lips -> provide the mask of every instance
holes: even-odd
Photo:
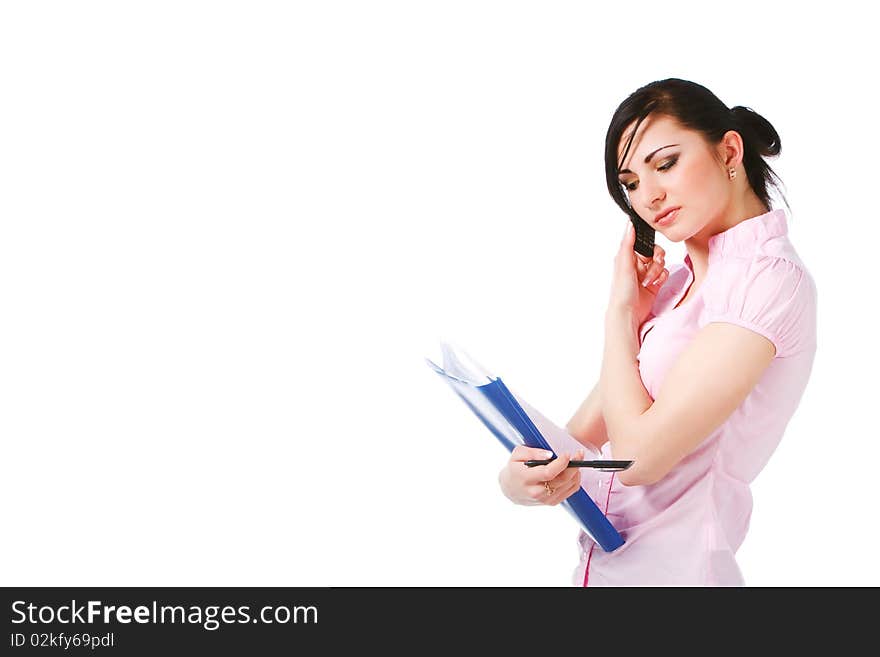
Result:
[[[664,226],[668,225],[673,222],[676,218],[680,208],[675,208],[668,212],[654,222],[659,226]]]

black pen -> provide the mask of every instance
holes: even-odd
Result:
[[[634,461],[630,460],[570,460],[566,467],[583,467],[596,468],[610,470],[624,470],[630,467]],[[528,460],[524,462],[526,466],[531,467],[548,464],[555,460],[556,459],[532,460]]]

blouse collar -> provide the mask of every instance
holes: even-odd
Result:
[[[708,243],[710,263],[723,255],[749,255],[754,253],[756,245],[760,244],[770,238],[787,235],[788,230],[786,209],[778,208],[757,216],[744,220],[732,227],[710,237]]]

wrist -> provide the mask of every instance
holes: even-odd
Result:
[[[615,330],[619,330],[621,326],[635,326],[635,314],[632,308],[625,306],[610,306],[606,309],[605,318],[606,329],[611,327]]]

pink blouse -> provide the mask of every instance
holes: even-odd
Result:
[[[786,211],[779,208],[744,221],[709,239],[709,265],[705,279],[689,300],[676,308],[694,279],[691,259],[670,268],[669,278],[658,293],[648,319],[640,329],[639,371],[646,390],[654,400],[667,372],[698,331],[711,322],[729,322],[763,335],[777,346],[775,358],[743,403],[710,435],[660,481],[646,486],[623,486],[614,474],[582,469],[582,484],[626,541],[619,549],[606,554],[582,529],[579,536],[581,558],[572,578],[576,586],[741,586],[745,583],[734,556],[746,536],[752,508],[750,484],[763,468],[777,446],[805,390],[816,351],[816,285],[787,237]],[[603,458],[613,458],[609,442],[602,448]]]

